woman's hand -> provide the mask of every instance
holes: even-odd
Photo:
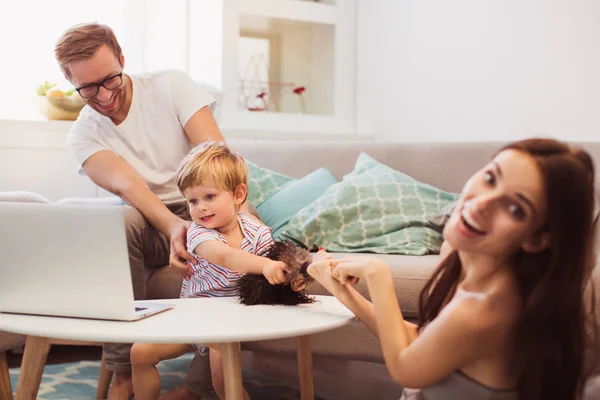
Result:
[[[332,277],[345,285],[353,285],[357,283],[359,279],[365,279],[374,274],[380,271],[389,270],[388,265],[381,259],[374,257],[365,257],[353,256],[335,261],[335,266],[331,273]]]
[[[333,278],[331,274],[335,261],[328,258],[322,258],[324,259],[319,259],[312,262],[307,269],[307,273],[319,283],[328,291],[332,294],[337,297],[347,290],[340,282]]]
[[[328,259],[332,259],[332,255],[322,248],[319,248],[318,252],[312,255],[313,262],[315,262]]]

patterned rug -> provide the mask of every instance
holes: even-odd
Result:
[[[100,366],[100,361],[83,361],[75,363],[49,365],[45,368],[37,400],[73,400],[94,399],[95,395]],[[299,390],[286,383],[282,383],[248,370],[243,370],[243,384],[252,399],[287,400],[296,400],[300,398]],[[182,383],[185,372],[192,358],[192,354],[187,354],[179,358],[162,362],[157,366],[161,376],[163,392],[169,391]],[[10,370],[11,381],[14,389],[17,384],[19,369],[15,368]]]

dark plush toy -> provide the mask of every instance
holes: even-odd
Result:
[[[270,259],[284,262],[288,268],[284,271],[287,278],[287,282],[279,285],[271,285],[263,275],[246,274],[237,281],[237,288],[241,303],[247,305],[256,305],[260,304],[275,305],[295,305],[305,303],[311,303],[315,300],[306,294],[305,287],[314,280],[307,274],[307,269],[312,261],[312,256],[308,250],[296,247],[290,240],[283,240],[281,241],[275,241],[274,245],[270,246],[263,255]]]

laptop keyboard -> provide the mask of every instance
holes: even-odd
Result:
[[[144,311],[142,310],[146,310],[149,308],[141,307],[135,307],[135,312]]]

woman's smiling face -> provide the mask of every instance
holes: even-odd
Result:
[[[455,250],[459,250],[503,257],[510,256],[525,245],[535,239],[545,222],[546,208],[545,190],[542,176],[534,158],[522,152],[514,150],[505,150],[500,153],[487,165],[470,178],[463,189],[460,199],[444,229],[444,237]]]

